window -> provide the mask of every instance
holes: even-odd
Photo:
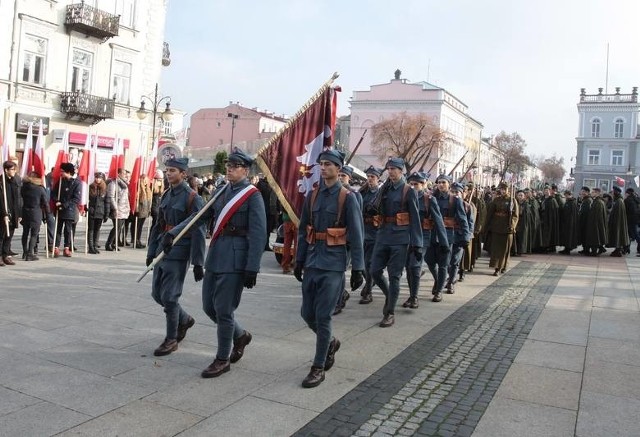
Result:
[[[600,136],[600,128],[601,120],[596,118],[592,121],[591,128],[591,137],[595,138],[599,138]]]
[[[115,60],[113,65],[112,94],[117,103],[124,103],[128,104],[129,100],[129,94],[132,68],[131,64],[123,61]]]
[[[623,138],[624,126],[624,120],[621,118],[617,118],[614,123],[614,138]]]
[[[163,134],[167,134],[168,135],[172,133],[172,122],[170,121],[166,121],[162,120],[162,130]]]
[[[91,53],[78,49],[74,49],[73,52],[72,68],[71,89],[74,92],[89,93],[90,87],[92,68],[92,59],[93,55]]]
[[[621,166],[623,165],[624,151],[622,150],[613,150],[611,153],[611,165],[616,166]]]
[[[599,187],[604,191],[602,192],[609,192],[610,182],[612,182],[606,179],[600,179],[598,182]]]
[[[599,165],[600,163],[600,150],[589,150],[588,153],[588,157],[587,164],[590,165]]]
[[[126,27],[132,28],[134,23],[134,0],[116,0],[115,11],[115,15],[120,15],[119,24]]]
[[[47,48],[47,40],[37,36],[29,35],[25,35],[23,56],[22,73],[22,81],[40,85],[44,83],[44,73]]]
[[[583,179],[583,186],[586,186],[590,188],[595,188],[596,186],[596,180],[594,179]]]

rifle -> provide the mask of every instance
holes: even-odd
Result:
[[[430,174],[432,169],[433,169],[438,162],[439,162],[440,158],[437,158],[427,172],[428,173]]]
[[[464,154],[463,156],[452,169],[449,173],[448,175],[451,176],[453,175],[453,173],[457,167],[461,164],[468,153],[468,149]]]
[[[415,144],[419,138],[423,129],[424,129],[426,125],[421,125],[421,126],[415,136],[411,142],[401,155],[399,157],[406,161],[406,157],[408,156],[412,149]]]
[[[469,172],[473,167],[476,161],[476,158],[474,158],[474,159],[467,169],[463,175],[460,179],[460,181],[463,181],[465,177],[466,177]]]
[[[358,142],[354,148],[353,152],[349,155],[349,158],[345,161],[344,165],[348,165],[352,159],[356,152],[360,146],[368,130],[366,128]]]
[[[370,216],[380,215],[382,205],[382,201],[384,196],[388,191],[392,185],[392,181],[388,178],[381,187],[376,194],[376,196],[370,204],[365,207],[365,213]]]

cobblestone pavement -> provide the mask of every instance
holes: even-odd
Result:
[[[391,435],[470,436],[484,413],[563,273],[566,267],[542,263],[523,262],[488,287],[429,332],[298,431],[296,436],[384,436]]]

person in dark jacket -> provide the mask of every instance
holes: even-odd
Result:
[[[590,211],[593,201],[591,197],[590,188],[585,186],[583,186],[580,191],[580,196],[581,200],[579,209],[578,240],[578,244],[582,244],[582,249],[579,253],[584,255],[588,255],[588,246],[586,243],[587,236],[586,236],[588,225]]]
[[[638,214],[640,211],[640,200],[632,187],[625,190],[625,197],[624,202],[626,213],[628,234],[630,242],[635,241],[638,245],[638,254],[640,257],[640,237],[637,232],[638,218]],[[626,245],[623,250],[623,253],[628,254],[630,253],[630,245]]]
[[[612,190],[612,205],[609,217],[607,231],[608,229],[607,247],[611,247],[615,250],[609,255],[615,257],[621,257],[623,254],[623,248],[629,245],[629,237],[627,233],[627,220],[624,202],[623,201],[620,187],[614,186]]]
[[[158,218],[159,211],[161,198],[164,191],[164,175],[162,171],[158,169],[155,174],[152,185],[152,193],[151,208],[150,213],[152,220],[150,228],[153,228]]]
[[[555,253],[556,247],[560,244],[559,217],[559,206],[554,195],[553,194],[550,187],[546,186],[543,191],[544,197],[540,206],[540,217],[542,233],[542,237],[541,248],[543,252],[551,253]]]
[[[72,254],[73,229],[73,225],[79,205],[81,201],[81,185],[79,181],[73,178],[76,169],[72,163],[62,163],[60,167],[61,169],[61,177],[59,182],[52,192],[57,210],[57,231],[56,240],[54,246],[54,257],[59,256],[59,249],[61,234],[64,230],[64,248],[63,255],[70,258]]]
[[[46,221],[46,215],[43,216],[43,210],[48,216],[49,210],[49,206],[45,189],[42,184],[42,180],[37,173],[32,172],[24,181],[21,191],[22,203],[22,224],[23,228],[22,241],[23,252],[22,259],[29,261],[36,261],[39,259],[34,249],[36,245],[43,217]]]
[[[560,223],[560,243],[565,248],[559,253],[567,255],[578,246],[578,231],[579,215],[577,202],[569,189],[564,192],[565,199],[561,215],[562,219]]]
[[[99,254],[98,243],[101,226],[109,218],[110,208],[111,205],[107,197],[107,188],[105,180],[105,174],[101,172],[95,172],[94,181],[89,187],[88,232],[88,253],[93,254]]]
[[[0,224],[0,267],[6,265],[14,265],[15,263],[11,257],[14,253],[11,250],[11,241],[14,231],[21,222],[22,202],[20,194],[20,184],[19,177],[16,175],[17,167],[16,163],[12,161],[7,161],[3,163],[4,174],[0,180],[0,187],[2,194],[0,194],[0,215],[1,219]]]

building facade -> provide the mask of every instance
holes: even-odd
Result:
[[[446,139],[437,151],[433,151],[425,167],[432,168],[431,174],[448,173],[453,170],[453,177],[461,178],[478,153],[481,141],[482,124],[470,116],[467,105],[448,91],[427,82],[411,83],[405,79],[400,78],[400,71],[396,71],[395,78],[388,83],[370,86],[368,91],[354,91],[350,102],[351,108],[349,134],[349,150],[353,150],[365,131],[369,130],[357,151],[353,162],[364,169],[370,165],[383,166],[385,160],[373,153],[371,141],[371,129],[375,124],[392,116],[403,112],[409,115],[423,114],[446,134]]]
[[[155,85],[159,82],[163,63],[169,65],[168,50],[163,46],[166,14],[166,0],[88,0],[82,1],[20,0],[0,0],[0,59],[5,60],[0,68],[0,104],[2,133],[10,148],[10,153],[21,161],[29,123],[43,123],[45,139],[45,163],[49,169],[54,163],[66,130],[72,149],[82,147],[88,133],[98,136],[98,169],[103,170],[108,163],[115,138],[124,139],[126,161],[133,161],[133,150],[151,150],[151,116],[142,121],[136,115],[142,96],[153,96]],[[177,130],[181,129],[182,120],[177,115],[172,123]]]
[[[606,191],[611,190],[613,184],[621,185],[623,180],[626,187],[638,188],[633,179],[637,175],[640,168],[640,156],[638,156],[638,145],[640,140],[638,129],[638,117],[640,110],[638,102],[638,87],[633,87],[630,94],[620,93],[620,88],[616,88],[614,94],[606,94],[601,87],[597,94],[587,94],[585,88],[581,90],[577,106],[579,115],[576,158],[576,163],[573,176],[575,180],[574,191],[579,191],[582,186],[598,187]]]
[[[187,152],[192,159],[201,160],[211,160],[220,151],[230,151],[232,147],[238,147],[250,154],[255,154],[261,145],[287,124],[287,120],[284,116],[278,116],[271,112],[261,111],[256,108],[248,108],[241,105],[237,102],[230,102],[226,107],[218,108],[204,108],[197,111],[191,116]]]

